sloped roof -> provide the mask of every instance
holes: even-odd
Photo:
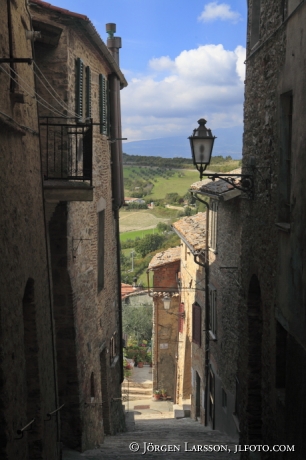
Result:
[[[121,87],[127,86],[127,82],[117,63],[106,45],[103,41],[90,19],[85,15],[69,11],[69,10],[58,7],[46,2],[39,0],[30,0],[29,4],[43,9],[48,10],[57,14],[59,22],[62,16],[64,19],[68,17],[75,21],[84,28],[88,36],[92,43],[96,45],[101,53],[108,63],[112,71],[116,73],[120,80]]]
[[[180,260],[181,256],[181,248],[179,245],[178,247],[170,248],[166,250],[156,254],[155,255],[151,260],[148,267],[149,270],[154,268],[160,266],[178,261]]]
[[[217,197],[226,200],[233,198],[241,194],[241,190],[235,189],[232,185],[221,179],[214,180],[209,181],[205,180],[205,182],[199,181],[191,185],[190,188],[191,191],[195,191],[205,195],[210,196]],[[241,174],[241,167],[236,169],[226,174]],[[240,180],[239,178],[233,178],[234,184],[239,184]]]
[[[172,226],[178,235],[182,238],[192,251],[199,251],[205,249],[206,243],[206,212],[201,212],[196,215],[185,217],[176,222],[173,223]]]

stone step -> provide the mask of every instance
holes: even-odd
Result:
[[[173,410],[174,418],[179,418],[190,417],[191,405],[192,404],[174,404],[173,406]]]

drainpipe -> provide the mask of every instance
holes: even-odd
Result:
[[[208,424],[208,393],[209,359],[209,291],[208,287],[209,283],[209,246],[208,242],[209,226],[209,203],[199,198],[196,193],[191,191],[192,195],[200,202],[206,205],[206,234],[205,261],[204,265],[201,263],[197,260],[198,254],[194,254],[194,259],[195,263],[203,267],[204,266],[205,272],[205,389],[204,387],[205,395],[204,403],[205,415],[205,426],[209,425]]]
[[[123,362],[122,319],[121,281],[120,258],[119,218],[119,209],[124,203],[123,171],[122,162],[122,141],[120,97],[120,81],[117,74],[113,73],[108,77],[109,87],[110,128],[110,139],[113,140],[110,145],[111,155],[112,187],[113,210],[116,229],[117,255],[117,273],[118,295],[119,336],[120,358],[120,366],[121,372],[120,379],[120,383],[124,381]],[[113,37],[113,34],[116,30],[116,24],[106,24],[106,30],[109,35],[107,42],[108,49],[119,66],[119,48],[121,48],[121,37]]]
[[[121,116],[120,93],[120,81],[118,77],[114,72],[108,78],[109,83],[110,113],[110,137],[112,141],[111,146],[112,176],[113,202],[113,207],[115,208],[123,206],[124,202],[123,172],[122,159],[122,139]],[[119,67],[119,50],[122,46],[120,37],[114,37],[113,35],[116,30],[116,24],[111,23],[106,25],[106,30],[109,35],[107,42],[107,46],[114,59]]]
[[[158,389],[158,349],[159,351],[158,344],[158,301],[157,299],[156,308],[156,312],[155,309],[154,296],[150,294],[150,270],[148,269],[146,273],[147,273],[147,278],[148,294],[151,298],[152,296],[153,304],[153,313],[155,321],[154,322],[155,327],[154,334],[155,344],[154,351],[153,349],[154,353],[152,356],[154,356],[153,379],[152,384],[153,382],[153,390],[154,388],[154,380],[156,383],[156,389]],[[152,289],[154,289],[154,283],[153,281],[153,285]]]

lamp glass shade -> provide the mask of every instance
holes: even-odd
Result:
[[[202,138],[195,136],[190,136],[190,141],[194,165],[200,164],[207,165],[210,163],[211,157],[214,141],[214,137],[208,137]]]
[[[163,296],[163,300],[164,308],[165,310],[169,310],[171,301],[171,298],[169,296],[165,296],[164,298]]]

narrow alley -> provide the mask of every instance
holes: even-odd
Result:
[[[126,417],[128,431],[112,436],[106,436],[104,442],[99,448],[81,453],[66,449],[63,453],[63,460],[111,460],[125,458],[133,459],[142,456],[151,459],[159,458],[194,459],[222,460],[223,459],[240,458],[239,453],[235,453],[238,442],[219,432],[204,426],[189,417],[174,418],[173,401],[153,401],[152,396],[152,369],[145,365],[142,369],[134,368],[128,382],[125,380],[122,389],[122,394],[125,401]]]

